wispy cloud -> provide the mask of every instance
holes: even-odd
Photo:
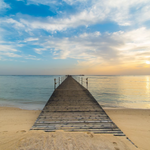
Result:
[[[27,55],[23,57],[26,59],[35,60],[40,60],[42,59],[35,57],[37,56],[31,55]]]
[[[18,50],[15,49],[15,47],[14,49],[12,45],[1,45],[0,43],[0,56],[3,57],[1,56],[12,57],[23,57],[21,55],[17,54]]]
[[[0,13],[6,9],[6,8],[10,8],[10,7],[6,2],[5,4],[4,0],[0,0]]]
[[[38,4],[47,5],[52,5],[53,4],[58,5],[59,1],[57,0],[41,0],[43,1],[39,0],[27,0],[27,3],[28,5],[33,4],[40,5]]]
[[[28,42],[40,40],[37,38],[30,37],[26,39],[25,38],[24,42]]]
[[[103,0],[101,1],[92,1],[91,5],[84,8],[74,14],[62,16],[54,17],[33,17],[28,15],[18,14],[17,14],[16,18],[3,18],[1,19],[1,23],[3,23],[3,26],[9,26],[10,24],[17,30],[23,30],[27,32],[32,32],[37,29],[40,30],[40,29],[45,30],[49,32],[59,31],[63,31],[68,29],[71,28],[76,28],[80,26],[88,26],[104,22],[105,21],[110,21],[115,22],[119,25],[123,26],[140,25],[144,22],[148,21],[150,18],[150,1],[148,0],[140,0],[138,1],[134,0],[130,0],[130,2],[127,0],[120,1],[118,0],[114,2],[112,0],[108,0],[108,1]],[[42,4],[43,2],[46,6],[50,3],[55,3],[55,1],[37,1],[32,0],[27,2],[34,2],[38,4]],[[77,1],[73,1],[69,0],[71,1],[65,1],[70,4],[73,4]]]
[[[14,19],[10,18],[1,18],[1,24],[3,24],[7,26],[10,24],[14,26],[11,26],[15,28],[18,30],[26,27],[24,26],[26,25],[24,25],[20,22]]]
[[[75,13],[74,15],[70,15],[59,18],[48,17],[43,19],[41,18],[22,18],[20,19],[20,23],[27,26],[28,28],[35,29],[44,29],[48,31],[52,31],[57,30],[59,31],[64,30],[68,28],[73,28],[84,25],[85,26],[91,25],[96,23],[100,23],[104,21],[113,21],[123,26],[130,26],[128,25],[144,22],[150,19],[150,1],[148,0],[138,0],[140,1],[134,0],[129,0],[131,1],[126,0],[120,1],[118,0],[114,2],[115,1],[109,0],[108,1],[102,0],[95,0],[90,3],[91,4],[85,2],[90,2],[88,1],[79,1],[65,0],[68,4],[72,5],[77,2],[84,3],[88,4],[84,7],[79,10],[81,11]],[[53,3],[57,4],[55,0],[53,1],[49,1],[45,0],[45,1],[30,0],[29,3],[43,4],[48,5],[52,3]]]
[[[35,50],[38,54],[42,54],[43,51],[49,51],[53,53],[53,57],[56,59],[62,59],[71,58],[78,59],[78,62],[83,65],[84,64],[88,64],[83,62],[89,62],[87,63],[92,65],[101,64],[106,64],[104,63],[111,64],[118,63],[123,64],[128,62],[129,63],[131,62],[142,63],[145,58],[149,54],[150,44],[149,40],[150,38],[150,30],[149,30],[145,28],[140,28],[138,29],[127,32],[120,31],[112,33],[106,33],[102,34],[98,32],[92,33],[84,33],[78,36],[74,36],[70,38],[58,38],[50,37],[45,39],[45,42],[39,42],[41,48],[35,49]]]
[[[25,54],[20,50],[17,50],[21,47],[25,45],[20,44],[22,45],[12,42],[8,43],[10,42],[0,41],[0,56],[1,60],[8,60],[9,58],[13,58],[15,59],[20,58],[25,59],[36,60],[40,60],[40,58],[35,57],[37,56]]]
[[[23,12],[1,16],[0,20],[0,59],[4,59],[10,57],[15,59],[20,58],[23,60],[42,60],[42,57],[47,57],[49,56],[54,59],[64,59],[71,58],[76,60],[79,66],[95,66],[102,65],[117,66],[117,64],[123,65],[130,64],[135,64],[138,66],[144,66],[144,63],[150,59],[150,29],[146,24],[150,19],[150,0],[118,0],[114,1],[110,0],[61,0],[63,1],[55,0],[28,0],[21,2],[17,2],[26,7],[33,7],[38,9],[49,8],[51,13],[51,7],[58,8],[54,16],[52,12],[50,17],[49,14],[49,10],[44,11],[48,14],[43,14],[39,17],[35,17],[34,13],[28,14]],[[0,0],[0,9],[5,10],[10,7],[5,1]],[[107,30],[107,28],[101,29],[108,25],[113,23],[117,29],[111,29]],[[68,13],[72,7],[75,10],[70,13]],[[62,6],[67,7],[67,9],[62,8]],[[44,5],[49,6],[49,7],[42,6]]]

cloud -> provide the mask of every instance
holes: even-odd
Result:
[[[40,47],[43,47],[41,48],[35,48],[35,50],[38,54],[42,54],[44,50],[45,51],[48,51],[53,54],[54,59],[63,59],[70,58],[77,59],[80,66],[81,65],[87,65],[85,66],[92,65],[97,65],[99,64],[104,65],[128,64],[132,63],[141,64],[145,62],[146,56],[150,56],[150,41],[149,43],[150,35],[150,30],[147,29],[143,27],[138,29],[126,32],[120,31],[112,33],[104,33],[102,34],[98,32],[90,33],[85,33],[81,34],[78,36],[73,36],[69,38],[56,38],[51,36],[47,38],[38,41]]]
[[[24,42],[28,42],[35,41],[39,40],[39,38],[35,38],[32,37],[25,39]]]
[[[41,54],[46,51],[50,51],[53,55],[55,59],[64,59],[69,58],[78,59],[79,64],[87,64],[84,62],[88,61],[90,65],[91,64],[101,64],[105,62],[112,63],[124,63],[127,61],[142,61],[147,54],[149,54],[149,44],[150,34],[149,30],[144,27],[139,28],[135,30],[127,31],[120,31],[112,33],[103,33],[98,32],[90,33],[85,32],[78,35],[72,35],[72,37],[66,38],[67,37],[62,38],[49,36],[41,37],[36,37],[37,30],[41,31],[45,30],[52,33],[55,33],[55,31],[63,31],[72,28],[76,28],[80,26],[86,26],[95,25],[101,23],[105,21],[111,22],[115,22],[122,26],[130,26],[134,27],[135,24],[140,24],[140,27],[146,21],[150,19],[150,0],[129,0],[116,0],[115,2],[111,0],[96,0],[90,1],[72,0],[65,0],[61,2],[65,2],[70,5],[78,5],[82,3],[82,8],[79,8],[74,14],[70,14],[62,16],[57,15],[57,17],[33,17],[28,15],[18,14],[14,17],[15,16],[1,18],[1,23],[3,27],[13,27],[20,34],[26,32],[30,34],[25,36],[24,40],[18,44],[16,41],[16,47],[23,47],[26,41],[27,42],[36,47],[34,49],[36,53]],[[59,5],[63,4],[55,0],[51,1],[47,0],[28,0],[28,5],[33,4],[40,5],[38,4],[49,5]],[[14,46],[4,44],[2,49],[8,52],[16,54],[11,56],[19,56],[16,51],[11,52],[13,48],[15,50]],[[4,1],[0,0],[0,8],[2,3],[4,5]],[[6,55],[10,56],[7,52]],[[4,6],[6,9],[8,6]],[[30,36],[32,32],[33,36]],[[122,61],[124,58],[124,62]]]
[[[36,60],[40,60],[40,58],[35,57],[37,56],[32,55],[28,55],[23,53],[23,51],[18,50],[18,46],[19,47],[23,47],[24,45],[17,44],[17,41],[16,43],[12,42],[0,41],[0,59],[3,60],[8,60],[8,58],[15,58],[13,59],[17,60],[17,58],[21,58],[22,60],[25,59]]]
[[[26,59],[35,60],[40,60],[42,59],[35,57],[37,56],[31,55],[27,55],[23,57]]]
[[[59,31],[64,30],[68,28],[73,28],[84,25],[85,26],[91,25],[105,21],[112,21],[117,23],[122,26],[127,26],[135,24],[139,24],[146,21],[150,19],[150,1],[148,0],[122,0],[124,1],[116,0],[115,2],[111,0],[94,0],[91,2],[87,0],[82,1],[80,0],[72,1],[74,0],[64,0],[67,4],[73,5],[79,2],[80,10],[78,7],[78,11],[75,14],[66,16],[59,18],[55,18],[49,17],[42,19],[38,18],[30,19],[32,20],[21,19],[21,21],[20,22],[33,29],[44,29],[48,31],[52,31],[57,30]],[[55,0],[51,1],[45,0],[42,1],[38,0],[29,0],[28,3],[51,5],[51,3],[56,4],[60,4]]]
[[[90,3],[90,1],[88,0],[62,0],[64,1],[68,4],[72,5],[79,2],[82,3],[88,3],[86,2]]]
[[[25,30],[31,31],[37,29],[41,29],[52,32],[57,31],[63,31],[69,28],[75,28],[81,26],[86,26],[91,25],[104,21],[106,17],[105,14],[96,15],[98,14],[91,12],[93,11],[87,12],[89,11],[85,10],[77,14],[68,16],[68,17],[55,18],[51,17],[42,18],[38,17],[24,16],[22,14],[22,17],[19,22],[12,19],[6,20],[5,22],[12,24],[14,24],[14,28],[15,26],[24,27],[27,29]],[[100,9],[99,12],[100,14]]]
[[[10,6],[2,0],[0,0],[0,12],[5,10],[6,8],[10,8]]]
[[[53,4],[58,5],[59,1],[57,0],[41,0],[43,1],[39,0],[27,0],[27,4],[30,5],[31,4],[40,5],[38,4],[47,5],[52,5]]]
[[[61,31],[67,30],[69,28],[75,28],[81,26],[87,26],[95,24],[105,20],[105,14],[99,15],[100,16],[93,14],[93,12],[89,12],[85,10],[78,14],[69,16],[66,18],[56,18],[50,17],[42,18],[38,17],[24,16],[22,15],[18,22],[17,20],[10,18],[9,19],[5,18],[3,19],[2,23],[12,24],[15,29],[20,30],[25,29],[26,32],[32,31],[38,29],[40,29],[48,31],[48,32]]]
[[[18,50],[17,51],[14,47],[13,49],[14,46],[10,45],[4,45],[0,44],[0,56],[3,57],[1,56],[6,57],[23,57],[21,55],[17,54]]]
[[[29,60],[27,59],[34,60],[40,60],[42,59],[35,57],[37,56],[31,55],[23,54],[23,52],[18,50],[12,47],[15,47],[12,45],[1,45],[0,43],[0,60],[8,60],[8,58],[14,58],[17,62],[17,58],[21,58],[21,60]]]
[[[34,49],[37,54],[42,54],[42,51],[46,51],[48,49],[46,48],[36,48]]]
[[[12,39],[14,40],[13,41],[5,39],[5,38],[7,34],[9,35],[7,30],[0,28],[0,33],[1,31],[0,38],[0,60],[6,61],[11,59],[11,60],[15,60],[15,61],[19,59],[20,57],[22,60],[25,59],[36,60],[40,60],[40,58],[35,57],[37,56],[31,55],[27,55],[26,52],[26,48],[24,51],[24,47],[27,46],[27,42],[32,43],[30,44],[35,44],[32,42],[38,41],[38,38],[36,37],[29,37],[24,40],[18,40],[18,37],[17,40]],[[15,22],[11,20],[10,22]],[[13,32],[13,36],[15,35]]]
[[[111,0],[96,0],[98,1],[94,0],[89,5],[89,1],[85,1],[83,2],[79,0],[74,1],[70,0],[65,0],[65,2],[71,5],[73,5],[78,2],[82,3],[86,3],[86,8],[83,4],[83,7],[73,14],[70,14],[62,16],[57,15],[57,17],[33,17],[28,15],[18,14],[17,13],[16,18],[1,18],[1,24],[2,22],[4,27],[8,26],[11,24],[17,31],[22,30],[23,30],[29,33],[29,32],[33,32],[35,30],[45,30],[49,32],[55,33],[55,31],[64,31],[71,28],[76,28],[80,26],[88,26],[98,24],[106,21],[111,22],[115,22],[121,26],[130,26],[141,25],[145,22],[149,20],[150,20],[150,1],[148,0],[133,0],[127,1],[129,0],[122,0],[124,1],[117,0],[114,2]],[[55,4],[57,1],[53,0],[55,1],[43,0],[44,1],[37,0],[31,0],[27,3],[42,4],[48,5],[51,3]]]
[[[25,26],[21,23],[20,22],[15,20],[11,18],[3,18],[2,20],[1,18],[1,23],[3,23],[12,24],[14,28],[16,28],[18,30],[21,28],[25,28]]]
[[[39,0],[27,0],[27,4],[30,5],[30,4],[41,5],[39,4],[51,6],[52,5],[58,5],[56,6],[61,5],[62,5],[63,2],[67,3],[69,5],[73,5],[77,3],[81,3],[80,4],[88,2],[87,1],[91,2],[88,0],[60,0],[62,1],[58,0],[41,0],[43,1]]]

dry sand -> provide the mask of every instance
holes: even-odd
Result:
[[[130,139],[139,147],[137,148],[129,141],[124,137],[116,137],[112,135],[100,135],[87,132],[83,133],[78,133],[58,131],[56,132],[46,133],[42,131],[28,131],[34,123],[40,112],[41,111],[27,110],[22,110],[17,108],[7,107],[0,107],[0,150],[139,150],[137,149],[144,150],[150,150],[150,110],[145,110],[123,109],[107,109],[105,110],[111,118],[116,124],[127,136]]]
[[[105,109],[106,112],[115,123],[126,135],[129,139],[139,147],[139,149],[144,150],[150,150],[150,110],[140,109]]]

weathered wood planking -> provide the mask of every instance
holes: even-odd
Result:
[[[111,134],[123,136],[124,134],[112,121],[102,108],[90,93],[87,89],[86,89],[70,76],[68,76],[66,80],[56,89],[55,90],[50,98],[39,116],[32,127],[31,130],[43,130],[47,132],[53,132],[57,130],[62,130],[72,132],[84,132],[88,131],[100,134]]]

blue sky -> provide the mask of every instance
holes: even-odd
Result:
[[[0,75],[11,74],[47,75],[52,74],[86,74],[113,75],[146,74],[150,74],[150,0],[115,0],[117,1],[109,0],[48,0],[0,0]]]

